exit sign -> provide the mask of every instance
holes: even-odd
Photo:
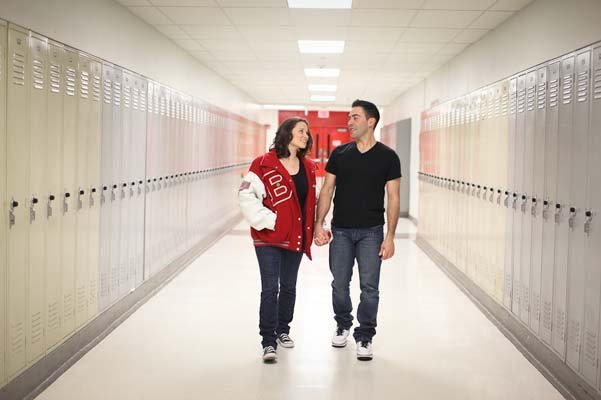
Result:
[[[329,118],[329,110],[318,110],[318,118]]]

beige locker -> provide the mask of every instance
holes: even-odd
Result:
[[[44,214],[44,198],[47,192],[46,167],[47,143],[47,104],[48,74],[47,39],[36,35],[30,35],[30,67],[31,80],[29,85],[29,94],[30,102],[27,116],[30,124],[30,166],[29,187],[30,193],[27,204],[29,215],[28,221],[30,225],[29,232],[28,297],[27,350],[29,363],[33,363],[44,355],[46,349],[44,337],[45,317],[45,240],[47,224],[47,219]]]
[[[75,210],[77,217],[75,271],[75,322],[78,329],[88,320],[88,294],[89,276],[88,255],[89,233],[89,220],[90,216],[87,193],[89,187],[88,178],[88,137],[90,133],[91,88],[90,79],[90,57],[83,53],[79,53],[79,60],[77,76],[78,82],[78,89],[76,95],[77,103],[76,176],[77,176]]]
[[[89,209],[88,224],[89,224],[87,260],[88,272],[88,296],[87,300],[88,320],[99,314],[99,280],[100,272],[99,268],[100,250],[100,194],[102,190],[101,177],[101,152],[102,106],[101,90],[102,80],[102,64],[101,60],[90,58],[90,109],[87,148],[87,201]]]
[[[7,25],[4,21],[0,20],[0,387],[6,382],[6,367],[5,363],[6,353],[6,295],[7,291],[6,268],[6,258],[7,252],[6,239],[7,221],[6,217],[8,212],[6,194],[6,166],[7,161],[6,144],[6,109],[7,105],[6,98],[7,76],[6,72],[7,64],[6,60],[7,50]]]
[[[62,301],[62,331],[63,339],[67,337],[75,330],[75,289],[76,267],[77,221],[77,201],[78,197],[77,170],[78,98],[78,68],[79,58],[76,50],[65,48],[64,66],[65,94],[64,98],[63,117],[62,190],[60,196],[63,222],[62,227],[61,259]]]
[[[27,306],[27,283],[29,224],[28,200],[29,194],[29,116],[27,112],[29,105],[28,87],[30,83],[29,54],[29,33],[11,24],[8,34],[9,58],[8,63],[10,67],[8,71],[7,96],[10,100],[7,104],[7,197],[9,212],[9,226],[7,238],[7,321],[8,325],[7,350],[7,373],[9,380],[25,368],[27,361],[26,354]]]
[[[131,206],[132,200],[129,186],[132,179],[131,168],[132,168],[131,157],[132,145],[131,141],[133,128],[132,127],[132,98],[133,76],[129,71],[123,69],[122,84],[122,101],[121,128],[121,134],[120,138],[121,142],[121,179],[116,183],[119,185],[118,194],[121,202],[120,211],[120,238],[119,271],[119,298],[125,295],[133,288],[132,279],[132,271],[129,258],[129,252],[131,245],[131,240],[132,210]]]
[[[47,135],[47,147],[46,151],[47,163],[47,191],[42,202],[45,208],[44,216],[47,220],[45,277],[46,331],[46,339],[47,349],[50,350],[59,343],[62,337],[61,326],[62,301],[61,260],[62,236],[62,207],[61,203],[62,195],[62,150],[63,118],[64,114],[63,105],[65,90],[64,61],[64,47],[56,42],[50,42],[48,51],[49,57],[49,81],[47,123],[46,129]]]

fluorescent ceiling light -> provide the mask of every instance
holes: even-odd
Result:
[[[304,106],[298,105],[263,105],[264,110],[265,109],[276,110],[304,110],[305,108]]]
[[[333,84],[310,84],[308,87],[309,91],[316,91],[331,92],[335,92],[337,89],[337,85]]]
[[[311,101],[325,101],[323,102],[333,101],[335,100],[335,96],[329,95],[312,95],[311,97]]]
[[[305,68],[305,75],[308,77],[338,77],[340,73],[340,69],[336,68]]]
[[[320,8],[343,9],[350,9],[352,6],[352,0],[288,0],[288,4],[289,8]]]
[[[298,40],[298,45],[300,53],[311,54],[342,54],[344,51],[345,41],[335,40]]]

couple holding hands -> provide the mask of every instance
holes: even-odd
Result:
[[[279,127],[269,152],[255,159],[243,180],[238,193],[240,208],[245,218],[249,223],[259,265],[262,286],[259,317],[259,326],[263,349],[262,358],[265,362],[276,361],[278,345],[287,348],[295,347],[289,333],[295,305],[297,276],[303,253],[311,260],[311,242],[320,247],[329,243],[329,264],[332,275],[332,302],[336,326],[331,344],[335,347],[345,347],[353,322],[350,286],[355,259],[358,265],[361,292],[357,315],[359,326],[354,329],[353,335],[357,345],[357,357],[360,361],[373,359],[372,340],[376,333],[381,262],[394,255],[394,237],[399,215],[400,161],[395,151],[375,139],[374,130],[380,118],[379,111],[373,103],[356,99],[349,114],[348,127],[353,141],[336,147],[327,162],[325,181],[316,200],[315,164],[306,157],[313,143],[307,120],[295,117],[285,120]],[[334,205],[331,231],[324,228],[324,221],[334,198]],[[387,195],[387,229],[384,235],[384,201],[385,191]]]

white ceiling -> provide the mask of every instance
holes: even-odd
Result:
[[[533,0],[353,0],[353,9],[289,9],[286,0],[117,0],[133,13],[151,25],[203,63],[262,104],[336,105],[345,107],[356,98],[365,98],[384,106],[478,40]],[[339,55],[299,54],[297,40],[346,40],[344,53]],[[335,103],[316,103],[310,101],[309,83],[333,83],[338,85]],[[340,78],[306,78],[302,69],[309,67],[341,68]]]

